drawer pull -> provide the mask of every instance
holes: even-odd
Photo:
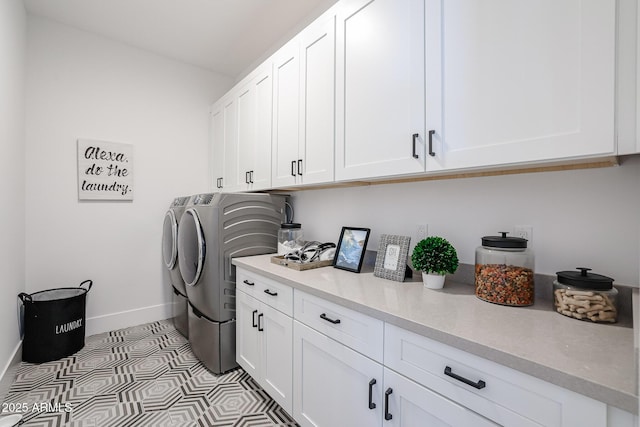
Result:
[[[245,284],[249,286],[253,286],[256,284],[245,279],[243,282]]]
[[[254,310],[252,314],[252,325],[254,328],[258,326],[256,322],[256,315],[258,311],[259,310]]]
[[[391,420],[393,417],[391,413],[389,413],[389,395],[393,392],[392,388],[388,388],[385,392],[385,420]]]
[[[376,408],[376,404],[372,402],[372,392],[373,386],[377,383],[376,379],[371,379],[371,380],[369,383],[369,409],[374,409]]]
[[[452,372],[452,370],[449,366],[445,366],[444,374],[464,383],[473,387],[477,389],[482,389],[486,387],[486,383],[482,380],[477,381],[479,382],[474,382],[468,379],[458,375]]]
[[[320,318],[329,322],[333,324],[337,324],[341,323],[340,319],[332,319],[328,317],[327,316],[325,313],[322,313],[320,316]]]
[[[276,296],[279,294],[276,292],[272,292],[268,289],[265,289],[264,292],[265,293],[271,296]]]
[[[261,320],[263,316],[263,313],[260,313],[258,316],[258,323],[257,328],[258,326],[258,331],[264,331],[264,329],[261,325]]]

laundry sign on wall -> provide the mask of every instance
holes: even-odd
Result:
[[[78,139],[77,143],[78,169],[78,200],[133,200],[133,146],[128,144],[82,139]]]

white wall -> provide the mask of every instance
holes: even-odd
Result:
[[[615,279],[616,283],[638,285],[639,278],[640,192],[640,156],[625,158],[622,166],[610,168],[459,179],[322,190],[308,190],[292,193],[295,210],[295,220],[302,223],[306,240],[337,241],[342,225],[368,227],[372,229],[368,248],[376,251],[381,233],[411,236],[414,245],[416,224],[428,223],[430,235],[439,235],[449,239],[456,248],[461,262],[473,265],[476,247],[480,245],[482,236],[497,235],[499,231],[513,231],[514,225],[533,225],[532,247],[536,256],[536,272],[553,275],[558,271],[584,266]]]
[[[231,87],[232,79],[31,15],[28,21],[26,124],[26,283],[28,292],[63,286],[75,286],[85,279],[92,279],[95,284],[88,297],[87,316],[87,334],[168,317],[169,286],[163,283],[160,249],[163,217],[173,197],[208,191],[208,149],[209,105]],[[77,167],[76,142],[78,137],[133,144],[135,193],[133,202],[79,202],[77,198]]]
[[[0,198],[5,202],[0,211],[0,264],[2,271],[0,306],[0,374],[1,376],[19,346],[19,339],[17,307],[17,294],[25,290],[25,260],[24,243],[25,223],[24,168],[25,164],[24,147],[24,130],[25,122],[24,99],[24,83],[26,36],[26,14],[21,0],[2,0],[0,4]],[[0,396],[5,395],[1,390]]]

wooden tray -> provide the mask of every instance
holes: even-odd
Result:
[[[301,271],[324,267],[332,265],[332,260],[317,261],[309,263],[297,263],[286,259],[282,256],[271,256],[271,263],[272,263],[290,268],[294,270]]]

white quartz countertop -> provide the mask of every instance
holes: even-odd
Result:
[[[443,290],[429,290],[417,281],[400,283],[375,277],[372,272],[357,274],[329,267],[300,271],[270,263],[271,254],[233,259],[233,264],[290,286],[468,352],[633,413],[638,414],[637,383],[638,379],[637,364],[634,346],[634,332],[631,324],[598,324],[575,320],[554,312],[551,300],[539,302],[529,307],[508,307],[485,302],[475,297],[473,286],[447,281]]]

